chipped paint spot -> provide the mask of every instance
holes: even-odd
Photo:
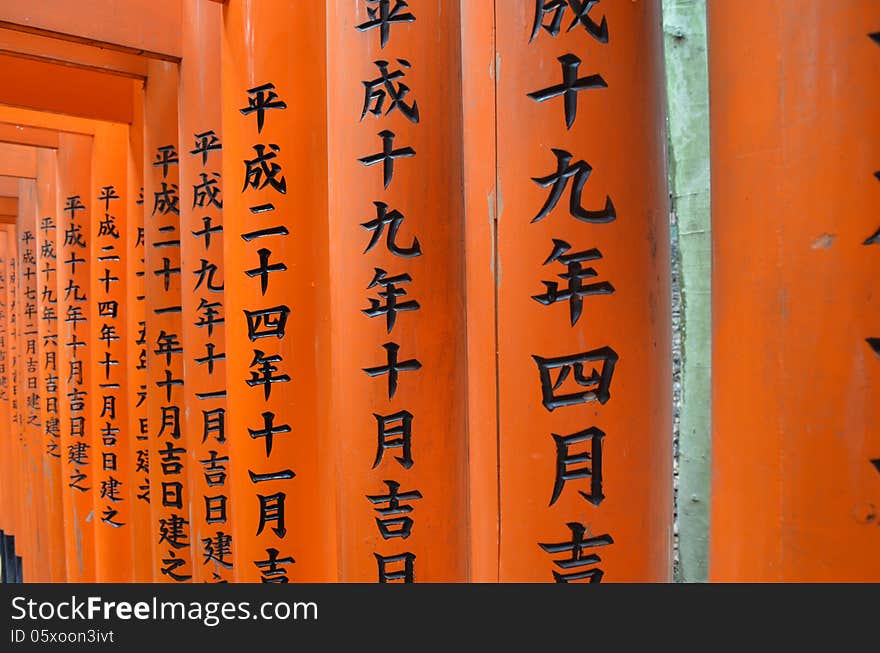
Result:
[[[494,259],[496,287],[500,287],[502,275],[502,266],[499,249],[498,236],[500,233],[500,227],[501,217],[504,209],[503,202],[503,196],[500,183],[496,181],[496,185],[494,190],[495,210],[494,214],[496,223],[493,235]]]
[[[83,547],[83,538],[82,531],[79,525],[76,502],[72,502],[73,515],[74,531],[75,546],[77,557],[77,563],[79,571],[80,578],[84,572]]]
[[[497,261],[497,246],[495,234],[495,224],[497,207],[496,206],[496,193],[494,188],[488,193],[488,211],[489,225],[491,237],[491,252],[490,265],[492,270],[496,269]]]
[[[811,249],[815,250],[820,249],[828,249],[832,246],[836,239],[836,235],[834,234],[824,233],[816,239],[811,245]]]

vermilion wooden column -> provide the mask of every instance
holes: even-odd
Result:
[[[500,521],[498,483],[498,406],[496,332],[496,258],[497,248],[496,209],[497,205],[496,174],[495,94],[485,91],[495,85],[495,3],[461,3],[462,81],[462,109],[465,128],[462,133],[465,216],[465,301],[467,340],[468,471],[469,477],[470,580],[474,582],[497,582],[499,578],[499,551]]]
[[[37,155],[37,227],[36,231],[38,340],[37,345],[38,375],[41,398],[41,417],[45,476],[47,482],[46,491],[49,549],[49,573],[51,582],[64,582],[66,577],[63,498],[65,479],[62,473],[62,456],[66,454],[61,445],[61,427],[59,417],[58,316],[57,255],[56,232],[58,226],[57,177],[57,155],[55,150],[41,149]]]
[[[100,487],[96,474],[95,426],[91,419],[90,373],[93,347],[88,328],[88,320],[92,312],[90,281],[91,212],[93,208],[90,170],[92,138],[88,135],[61,133],[59,137],[58,164],[58,228],[56,232],[58,299],[58,388],[60,404],[59,411],[61,426],[62,471],[64,483],[63,500],[65,528],[66,567],[69,582],[91,582],[95,580],[94,495]]]
[[[468,580],[468,511],[465,314],[461,309],[464,292],[464,207],[462,197],[462,143],[460,15],[457,3],[423,0],[409,2],[392,23],[382,24],[379,3],[330,2],[327,17],[328,58],[330,263],[332,376],[330,439],[337,445],[341,580],[349,582],[447,582]]]
[[[144,196],[147,383],[147,415],[150,441],[150,497],[154,550],[153,572],[155,582],[186,582],[192,578],[190,496],[187,477],[188,443],[184,417],[186,408],[184,388],[181,291],[179,158],[177,112],[178,70],[175,64],[151,61],[145,91],[144,153]]]
[[[19,480],[17,462],[14,455],[17,440],[12,427],[11,407],[13,390],[11,377],[12,355],[10,328],[10,303],[9,278],[11,271],[11,256],[10,235],[13,225],[0,225],[0,254],[2,261],[0,268],[0,420],[4,433],[0,441],[0,453],[2,453],[3,477],[3,523],[2,527],[7,534],[15,534],[18,530],[18,501],[19,495],[18,484]]]
[[[223,582],[233,579],[232,554],[234,546],[231,529],[234,508],[229,493],[226,415],[225,336],[222,194],[220,41],[221,35],[221,7],[217,3],[187,0],[183,4],[183,60],[180,70],[179,100],[181,216],[181,247],[184,367],[187,411],[186,428],[189,435],[192,537],[194,548],[193,582]]]
[[[20,514],[20,523],[17,535],[17,552],[25,558],[31,557],[35,549],[34,537],[35,533],[35,524],[33,512],[31,508],[31,497],[28,490],[32,483],[31,471],[29,463],[30,446],[25,421],[24,372],[24,344],[22,308],[23,304],[21,266],[21,230],[19,226],[20,216],[16,207],[15,242],[15,258],[11,275],[12,310],[10,330],[15,349],[14,366],[11,371],[11,381],[13,385],[13,434],[16,444],[14,455],[20,478],[17,501]]]
[[[718,581],[880,581],[880,432],[876,426],[880,418],[880,317],[876,287],[880,271],[878,239],[880,187],[880,6],[870,0],[831,3],[814,0],[786,0],[753,4],[746,12],[730,3],[710,3],[708,13],[711,97],[713,241],[713,474],[709,578]]]
[[[330,581],[338,578],[333,440],[348,440],[349,434],[329,431],[329,415],[336,407],[328,393],[338,374],[330,365],[329,345],[327,189],[325,50],[325,5],[291,0],[233,1],[223,5],[222,97],[224,208],[224,235],[227,391],[232,503],[236,514],[233,526],[235,579],[243,582]],[[341,251],[334,253],[337,276],[347,265]]]
[[[68,481],[61,471],[62,458],[71,452],[60,444],[60,429],[70,427],[61,425],[58,400],[60,375],[59,370],[57,325],[58,320],[57,249],[54,245],[57,234],[57,216],[63,201],[55,191],[57,171],[53,164],[46,166],[44,156],[54,157],[48,151],[25,148],[18,148],[19,153],[32,152],[33,162],[27,162],[19,156],[19,162],[7,164],[23,170],[33,167],[32,175],[38,178],[38,244],[39,292],[38,307],[40,318],[38,350],[40,362],[40,392],[45,401],[43,413],[43,425],[45,431],[49,486],[47,497],[56,493],[63,497]],[[50,114],[10,107],[0,107],[0,120],[16,125],[12,136],[25,142],[30,129],[71,131],[86,134],[93,133],[96,122],[67,116]],[[55,579],[62,580],[66,577],[66,564],[63,538],[53,538],[61,544],[51,550],[55,562],[46,567],[52,567]],[[62,529],[63,501],[57,499],[49,503],[50,528]],[[53,131],[49,134],[42,133],[38,145],[53,148],[59,145],[58,133]],[[47,184],[52,187],[48,193],[44,190]],[[57,450],[50,441],[54,439],[57,444]],[[62,395],[65,402],[69,401],[66,395]],[[88,165],[87,159],[82,165]]]
[[[23,561],[25,576],[32,582],[46,582],[49,565],[48,551],[50,544],[48,537],[47,484],[43,469],[44,448],[42,443],[40,398],[38,378],[38,359],[37,264],[36,253],[37,211],[36,184],[35,179],[19,179],[18,225],[18,286],[19,294],[17,319],[19,327],[19,399],[26,483],[21,489],[28,521],[27,532],[21,534],[29,546],[29,554]]]
[[[0,440],[0,464],[3,472],[0,484],[0,510],[2,510],[2,526],[7,532],[11,532],[14,515],[12,504],[15,491],[12,479],[13,469],[11,455],[11,447],[12,439],[9,435],[6,425],[8,421],[9,401],[7,312],[6,268],[7,264],[7,237],[5,228],[0,228],[0,423],[7,432]]]
[[[9,406],[7,426],[11,449],[10,453],[13,469],[13,534],[17,537],[17,553],[25,558],[30,554],[28,538],[31,526],[25,500],[26,493],[25,489],[30,480],[26,472],[23,436],[21,428],[20,407],[21,398],[19,360],[21,355],[20,340],[20,322],[18,314],[18,302],[20,298],[18,287],[18,231],[15,225],[3,225],[7,235],[6,285],[7,374],[9,391]]]
[[[133,104],[137,109],[129,129],[126,210],[127,217],[125,307],[126,353],[127,415],[129,438],[129,458],[133,463],[134,502],[130,505],[134,540],[132,568],[134,581],[139,582],[151,582],[153,578],[154,531],[150,507],[150,457],[146,399],[147,375],[147,348],[146,344],[144,210],[143,188],[144,172],[144,96],[142,87],[134,90]]]
[[[499,581],[553,582],[666,581],[671,577],[672,496],[670,306],[662,44],[660,1],[600,2],[576,16],[565,2],[551,8],[531,2],[495,4],[495,91],[498,194],[469,213],[468,222],[493,221],[497,239],[496,292],[479,298],[498,305],[494,328],[497,341],[498,431],[470,434],[497,440],[500,496]]]
[[[92,238],[90,304],[92,312],[89,328],[93,354],[91,372],[91,414],[95,443],[95,521],[97,582],[130,582],[134,578],[132,561],[134,537],[131,507],[136,500],[135,461],[130,454],[132,434],[127,418],[127,410],[135,393],[129,391],[125,368],[129,362],[126,356],[128,335],[125,322],[128,243],[127,196],[130,191],[127,185],[128,128],[124,125],[105,123],[96,126],[92,156],[91,219]]]

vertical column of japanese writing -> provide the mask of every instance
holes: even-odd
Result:
[[[347,26],[328,33],[328,51],[346,54],[328,59],[330,241],[345,259],[345,274],[337,274],[338,263],[331,264],[332,368],[340,374],[333,387],[333,404],[346,407],[332,412],[331,432],[340,434],[337,467],[340,511],[342,580],[360,582],[460,581],[468,578],[466,522],[468,486],[466,475],[466,328],[461,303],[464,292],[464,211],[462,194],[448,191],[462,188],[462,128],[459,17],[458,4],[429,0],[372,0],[355,7],[345,1],[330,2],[329,23]]]
[[[27,540],[29,521],[24,497],[28,481],[25,464],[26,454],[22,414],[21,358],[22,354],[21,321],[19,309],[21,303],[18,253],[19,249],[18,241],[20,231],[17,227],[7,226],[9,251],[7,274],[7,291],[9,347],[9,370],[11,399],[10,416],[10,437],[12,441],[12,456],[16,481],[15,516],[17,547],[18,554],[28,555]]]
[[[91,212],[84,200],[89,197],[90,182],[91,136],[60,134],[59,139],[58,162],[58,196],[61,213],[56,233],[58,312],[59,411],[62,431],[62,469],[66,490],[63,496],[65,528],[67,579],[72,582],[89,582],[95,579],[94,530],[93,426],[90,422],[88,389],[92,347],[88,333],[90,254],[89,248]]]
[[[125,582],[133,579],[131,559],[119,553],[132,551],[132,527],[130,507],[133,501],[133,466],[128,453],[131,435],[126,419],[128,393],[124,365],[126,358],[126,334],[124,314],[127,227],[125,194],[127,181],[125,175],[126,127],[110,125],[97,128],[95,139],[97,157],[93,164],[96,193],[93,201],[92,296],[92,317],[90,329],[94,351],[93,366],[93,421],[100,455],[100,465],[96,465],[100,490],[96,498],[96,546],[99,582]]]
[[[50,528],[52,582],[65,582],[66,576],[62,496],[65,486],[61,470],[61,428],[59,416],[58,317],[58,299],[56,235],[58,227],[56,216],[57,207],[56,182],[57,169],[55,151],[41,149],[38,153],[36,250],[37,254],[37,306],[38,328],[37,355],[45,461],[49,483],[47,498]]]
[[[23,571],[29,579],[34,579],[32,565],[36,556],[36,528],[34,496],[36,492],[32,462],[33,454],[30,429],[27,423],[28,408],[27,404],[26,367],[26,325],[25,308],[27,301],[24,294],[26,286],[23,270],[22,256],[24,249],[23,236],[28,224],[27,214],[28,208],[22,196],[26,183],[31,180],[19,179],[19,193],[18,214],[16,222],[16,291],[15,311],[17,356],[15,374],[17,398],[18,454],[18,462],[21,481],[19,488],[20,502],[22,510],[22,519],[17,536],[17,549],[23,559]]]
[[[233,579],[232,497],[227,473],[229,458],[227,439],[225,308],[223,261],[221,106],[221,41],[222,11],[219,5],[198,0],[186,0],[182,3],[184,34],[178,98],[179,118],[181,209],[181,247],[184,368],[187,409],[184,428],[189,435],[189,471],[193,552],[193,582],[226,582]]]
[[[263,582],[288,582],[287,566],[296,562],[287,544],[286,501],[291,483],[297,474],[290,466],[294,458],[284,455],[286,447],[277,447],[275,438],[284,438],[293,428],[293,412],[284,398],[289,392],[292,337],[285,333],[291,309],[286,303],[290,287],[286,283],[288,266],[279,254],[285,250],[284,241],[293,237],[286,225],[287,216],[277,214],[274,201],[287,193],[287,182],[282,164],[283,154],[279,145],[271,141],[269,134],[278,134],[287,105],[270,81],[246,90],[246,104],[240,111],[252,135],[252,158],[243,160],[244,180],[242,190],[250,215],[247,222],[254,229],[235,235],[247,243],[243,269],[231,270],[250,279],[253,286],[248,295],[252,302],[237,319],[245,321],[252,354],[249,377],[230,381],[248,386],[252,405],[259,406],[248,432],[253,447],[262,452],[264,463],[247,471],[259,510],[257,523],[244,525],[248,530],[254,527],[259,549],[265,550],[266,558],[251,561],[259,571]],[[273,127],[264,134],[262,129],[271,121]]]
[[[152,207],[146,221],[146,259],[148,392],[147,396],[151,459],[151,506],[159,549],[160,575],[157,579],[184,582],[191,579],[189,495],[186,489],[186,462],[188,454],[182,424],[182,410],[184,403],[180,246],[178,155],[176,144],[170,143],[154,149],[152,168],[146,173],[153,176]]]
[[[188,402],[191,407],[187,420],[191,433],[201,433],[200,439],[191,441],[193,513],[193,541],[201,550],[202,564],[195,573],[197,579],[223,582],[231,579],[232,563],[232,538],[229,522],[232,512],[227,482],[226,466],[228,462],[226,433],[225,322],[223,302],[222,255],[221,142],[214,129],[204,129],[193,134],[194,144],[188,154],[190,161],[180,169],[182,183],[185,173],[198,170],[195,179],[188,173],[186,187],[192,187],[191,208],[183,212],[187,222],[183,229],[185,243],[183,259],[188,279],[192,284],[183,295],[184,317],[196,328],[184,330],[184,343]]]
[[[328,430],[331,383],[328,317],[327,148],[325,4],[269,0],[258,3],[228,3],[223,8],[222,69],[223,212],[224,296],[228,406],[229,490],[235,513],[233,521],[235,580],[254,582],[324,581],[337,578],[334,460],[324,453],[334,447]]]
[[[7,373],[9,392],[9,404],[8,419],[6,427],[9,444],[12,473],[12,485],[14,489],[12,501],[12,525],[11,534],[18,538],[19,551],[21,551],[21,533],[25,530],[26,522],[22,498],[25,479],[23,472],[21,437],[19,431],[18,398],[19,394],[18,383],[19,376],[17,372],[19,351],[17,317],[17,230],[14,225],[5,225],[7,247],[6,266],[6,301],[7,361]]]
[[[16,492],[14,506],[17,548],[19,554],[26,549],[24,537],[27,527],[27,517],[23,499],[24,495],[23,489],[28,481],[24,472],[24,450],[21,429],[20,400],[20,380],[19,363],[21,352],[18,307],[20,299],[18,285],[18,228],[8,225],[7,301],[8,310],[7,314],[9,353],[10,409],[10,423],[9,434],[12,444],[12,457]]]
[[[34,581],[46,582],[44,575],[48,570],[47,542],[48,520],[46,498],[46,479],[43,468],[43,458],[41,410],[38,381],[37,328],[36,210],[36,181],[22,178],[19,183],[19,218],[20,232],[19,265],[20,295],[19,314],[22,350],[20,361],[22,385],[22,414],[24,435],[26,444],[26,463],[29,480],[28,487],[24,489],[33,545],[32,559],[24,562],[29,578]]]
[[[63,323],[64,345],[68,353],[67,368],[61,371],[66,375],[66,399],[70,413],[68,421],[68,461],[72,466],[69,476],[69,487],[85,495],[91,488],[92,479],[88,471],[93,453],[87,436],[92,426],[89,422],[86,408],[88,397],[87,383],[88,363],[91,357],[91,344],[87,336],[87,324],[89,317],[88,294],[90,266],[89,254],[89,212],[80,195],[72,195],[65,198],[64,211],[66,218],[62,225],[62,263],[66,272],[62,279],[64,298],[62,319]]]
[[[6,228],[0,228],[0,426],[4,432],[0,440],[0,454],[3,460],[2,497],[2,506],[3,512],[1,528],[8,533],[13,533],[15,529],[14,520],[14,508],[17,489],[14,482],[13,447],[10,426],[11,392],[9,374],[9,368],[8,293],[7,283],[8,273],[8,234]]]
[[[28,431],[41,429],[41,410],[37,371],[38,362],[37,355],[37,285],[35,219],[35,213],[30,210],[20,215],[21,232],[19,254],[19,267],[21,283],[21,302],[20,311],[22,335],[24,346],[22,361],[24,397],[24,412],[25,426]],[[29,208],[35,209],[34,203],[29,203]]]
[[[665,475],[669,399],[666,302],[667,284],[665,185],[662,96],[658,68],[659,2],[602,3],[597,0],[531,0],[521,3],[494,3],[494,60],[480,80],[494,79],[489,123],[472,119],[465,131],[465,141],[480,141],[471,134],[493,128],[498,160],[490,162],[498,196],[489,195],[489,214],[496,213],[496,240],[474,241],[491,252],[493,269],[468,249],[468,272],[489,268],[494,277],[497,352],[499,500],[502,543],[497,549],[501,580],[598,581],[610,565],[617,579],[664,578],[668,569],[670,475]],[[465,96],[466,113],[486,102]],[[480,184],[469,174],[467,192]],[[608,403],[613,376],[616,401]],[[469,297],[483,299],[480,285]],[[626,542],[625,546],[610,546],[612,538]],[[629,362],[618,366],[618,352]],[[494,560],[486,554],[484,569]]]
[[[61,265],[57,275],[61,296],[59,333],[65,354],[61,368],[63,401],[61,410],[62,426],[66,433],[65,449],[67,486],[71,494],[74,520],[73,541],[79,542],[80,530],[89,532],[89,538],[76,545],[77,557],[87,555],[93,558],[93,496],[94,476],[93,425],[89,418],[88,366],[92,356],[92,344],[88,336],[89,305],[88,296],[90,267],[89,254],[89,225],[90,213],[80,194],[64,197],[63,219],[59,229]],[[87,568],[83,566],[80,571],[85,574]]]
[[[376,561],[378,582],[415,582],[417,556],[409,539],[415,523],[413,502],[424,498],[420,489],[412,485],[418,470],[412,451],[413,424],[419,417],[395,400],[398,384],[422,369],[422,362],[413,356],[412,341],[400,331],[409,324],[398,322],[399,313],[420,310],[419,300],[408,297],[407,286],[415,280],[406,269],[393,269],[423,255],[417,234],[408,247],[399,245],[395,237],[405,215],[418,207],[391,205],[387,193],[394,181],[394,159],[417,157],[416,150],[411,145],[420,121],[419,105],[406,81],[407,72],[412,68],[409,54],[393,43],[389,46],[391,31],[411,30],[420,25],[428,27],[426,17],[419,21],[406,2],[367,2],[365,15],[354,16],[355,29],[361,32],[360,39],[378,41],[383,56],[374,61],[363,61],[364,99],[360,120],[377,119],[384,124],[378,132],[379,152],[356,159],[352,164],[370,167],[382,176],[384,194],[370,197],[376,217],[361,226],[372,234],[362,255],[385,259],[375,267],[372,279],[364,279],[367,290],[375,289],[377,296],[367,298],[369,306],[362,311],[369,318],[376,318],[388,337],[378,353],[379,363],[363,367],[363,372],[387,388],[387,403],[380,400],[373,410],[378,436],[376,455],[370,466],[375,469],[380,466],[387,478],[375,493],[366,496],[376,514],[375,523],[382,541],[373,552]],[[387,228],[386,256],[381,247],[371,252],[380,241]],[[391,126],[393,112],[400,118],[392,131]],[[410,349],[402,350],[401,344],[408,342]],[[367,130],[372,127],[366,122],[360,129]]]
[[[669,440],[670,409],[668,248],[661,74],[659,2],[621,3],[534,0],[533,2],[496,4],[498,196],[498,319],[499,454],[501,515],[500,580],[598,583],[612,568],[614,580],[662,580],[669,576],[671,483]]]
[[[22,439],[20,426],[19,403],[19,350],[18,307],[18,294],[17,229],[12,226],[6,226],[8,236],[7,269],[7,311],[9,395],[10,399],[9,424],[9,436],[13,444],[12,452],[17,474],[21,474],[22,467],[20,456],[22,449]],[[20,500],[21,494],[19,489],[16,506],[20,509]]]
[[[533,355],[538,368],[544,407],[548,411],[593,401],[603,404],[609,399],[609,385],[618,356],[610,346],[584,352],[548,357]],[[541,281],[546,290],[531,297],[539,303],[549,307],[559,302],[567,302],[569,323],[573,329],[582,317],[583,301],[587,296],[612,294],[616,289],[607,281],[590,281],[598,275],[589,262],[600,260],[603,254],[592,246],[579,251],[567,241],[591,232],[571,230],[548,243],[549,253],[543,265],[560,265],[563,269],[559,276],[568,285],[561,288],[557,281]],[[602,446],[605,433],[593,425],[573,433],[551,434],[556,451],[556,472],[550,507],[559,500],[567,482],[588,478],[590,486],[577,492],[591,506],[598,507],[604,499],[602,484]],[[589,157],[589,152],[572,153],[570,144],[553,142],[551,151],[556,160],[556,169],[548,175],[537,169],[533,181],[550,192],[548,199],[531,221],[536,222],[546,218],[555,207],[570,179],[572,183],[570,209],[572,217],[586,223],[600,224],[613,222],[617,216],[611,197],[606,197],[605,206],[597,210],[584,209],[577,197],[592,168],[582,159],[574,161],[576,156]],[[579,581],[600,582],[604,573],[597,565],[601,560],[593,551],[613,543],[610,534],[590,535],[589,526],[578,519],[585,509],[566,504],[568,511],[559,523],[570,532],[570,541],[543,543],[538,545],[551,556],[565,554],[571,557],[554,560],[553,578],[559,583]],[[566,128],[571,131],[577,118],[579,93],[593,89],[600,90],[609,84],[598,74],[581,75],[582,59],[571,51],[558,57],[562,82],[525,94],[533,101],[542,103],[561,97]],[[529,43],[540,35],[556,38],[560,34],[564,3],[538,3]],[[608,44],[608,25],[605,19],[598,23],[589,15],[589,4],[581,9],[571,5],[575,26],[579,21],[592,42],[585,49],[587,61],[593,60],[591,48]],[[559,395],[555,392],[572,372],[575,382],[588,389],[569,395]],[[582,342],[580,334],[573,333],[561,341]],[[549,102],[544,109],[549,113],[559,110]],[[594,367],[588,376],[583,370]],[[559,120],[555,114],[546,119]]]

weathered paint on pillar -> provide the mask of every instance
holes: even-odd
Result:
[[[8,234],[5,224],[0,229],[0,421],[4,434],[0,441],[0,467],[3,473],[0,477],[2,520],[0,527],[8,534],[16,532],[15,515],[15,503],[17,495],[15,484],[15,469],[13,457],[13,446],[14,440],[10,426],[11,396],[9,331],[8,318]]]
[[[38,339],[37,344],[38,376],[41,399],[41,413],[44,473],[47,479],[46,498],[50,547],[49,578],[50,582],[65,582],[66,578],[63,497],[66,487],[62,469],[62,456],[66,454],[61,445],[61,426],[59,418],[58,316],[57,255],[56,231],[58,226],[57,179],[57,155],[54,150],[42,149],[37,152],[37,226],[36,230]]]
[[[497,372],[497,318],[496,291],[499,269],[497,265],[496,121],[494,92],[485,92],[495,86],[496,56],[494,3],[461,3],[463,150],[463,185],[465,208],[465,254],[463,261],[466,276],[465,303],[467,338],[467,379],[469,503],[470,521],[470,580],[474,582],[497,582],[499,578],[499,556],[500,518],[498,460],[500,434],[499,430]]]
[[[328,395],[336,373],[330,366],[329,345],[327,187],[326,119],[325,5],[291,0],[233,1],[223,6],[222,95],[225,264],[227,400],[232,409],[228,416],[232,498],[237,516],[233,525],[235,579],[254,582],[329,581],[338,578],[333,440],[345,441],[350,435],[328,431],[328,419],[335,405]],[[334,264],[343,270],[347,264],[340,251]]]
[[[19,553],[28,554],[27,534],[30,525],[25,505],[25,494],[22,490],[28,481],[25,469],[23,433],[21,427],[21,415],[20,362],[21,350],[18,305],[20,298],[18,283],[18,231],[15,225],[4,225],[7,235],[7,244],[6,291],[8,348],[7,369],[9,384],[9,403],[8,426],[11,443],[11,457],[13,464],[13,486],[15,490],[13,501],[13,533],[17,538],[17,549]]]
[[[153,573],[156,582],[186,582],[192,578],[190,511],[187,471],[189,457],[184,418],[186,405],[184,392],[181,299],[179,158],[177,112],[178,70],[176,65],[152,61],[145,90],[144,150],[144,196],[147,383],[147,415],[150,441],[150,494],[154,550]]]
[[[21,488],[28,522],[22,535],[24,541],[28,542],[29,555],[23,559],[23,570],[30,582],[47,582],[48,565],[48,518],[46,498],[47,483],[43,471],[43,455],[40,398],[38,383],[38,358],[37,345],[38,337],[36,236],[37,222],[36,183],[34,179],[19,179],[18,230],[18,286],[19,294],[17,319],[19,326],[19,400],[26,482]]]
[[[97,582],[132,582],[133,531],[131,507],[136,499],[135,462],[130,455],[131,433],[126,415],[132,394],[127,387],[125,367],[128,363],[126,352],[128,335],[125,326],[126,259],[128,255],[127,179],[128,129],[125,125],[105,123],[96,125],[92,161],[91,212],[92,228],[90,305],[92,312],[89,329],[93,353],[91,375],[91,419],[95,441],[95,521]]]
[[[88,319],[91,314],[90,277],[91,213],[92,209],[90,168],[92,136],[63,133],[59,135],[58,166],[58,228],[56,232],[58,312],[58,386],[60,409],[63,488],[62,498],[65,520],[65,541],[68,582],[91,582],[95,581],[94,494],[98,483],[94,461],[97,454],[90,408],[90,365],[93,347],[88,331]]]
[[[144,252],[144,207],[143,192],[144,164],[143,111],[144,105],[143,88],[135,89],[134,107],[139,107],[129,128],[129,142],[127,164],[126,220],[127,224],[126,247],[125,321],[126,341],[126,380],[129,403],[127,410],[127,427],[130,434],[128,456],[133,465],[134,500],[130,507],[133,530],[133,577],[136,582],[151,582],[153,578],[153,533],[150,503],[149,433],[146,408],[146,334]]]
[[[0,441],[0,469],[3,473],[0,477],[0,510],[2,510],[2,523],[0,527],[7,532],[13,532],[13,512],[12,503],[15,499],[16,491],[12,481],[12,439],[7,426],[9,417],[9,370],[7,361],[9,353],[7,344],[9,340],[7,333],[6,310],[6,228],[0,228],[0,422],[3,426],[4,434]]]
[[[875,1],[784,0],[751,4],[747,12],[734,3],[712,2],[708,7],[712,153],[713,255],[713,472],[709,579],[716,581],[880,581],[880,517],[880,401],[880,315],[876,286],[880,271],[878,207],[880,203],[880,9]]]
[[[501,531],[499,581],[545,582],[665,581],[670,578],[672,532],[670,310],[661,18],[659,0],[595,4],[577,19],[568,5],[535,11],[536,3],[496,3],[496,75],[498,166],[498,350]]]
[[[183,293],[183,336],[186,401],[189,408],[186,415],[186,429],[189,434],[192,538],[194,549],[193,582],[219,582],[232,580],[232,517],[234,509],[229,490],[226,415],[225,338],[222,195],[222,162],[220,50],[221,7],[215,3],[187,0],[183,4],[184,37],[179,99],[181,218],[181,258]]]
[[[677,472],[678,564],[675,570],[676,580],[684,582],[705,582],[708,574],[708,555],[711,431],[711,245],[708,72],[706,38],[706,0],[664,0],[665,55],[669,114],[670,183],[674,217],[673,241],[677,242],[680,265],[680,284],[681,392]]]
[[[332,363],[333,391],[331,413],[331,438],[337,445],[341,580],[348,582],[454,582],[468,579],[468,508],[466,384],[466,336],[462,303],[464,292],[464,238],[462,184],[462,140],[460,16],[457,4],[434,0],[412,0],[391,23],[383,23],[377,3],[330,2],[328,6],[328,57],[329,137],[329,193]]]

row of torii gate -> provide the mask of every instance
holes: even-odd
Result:
[[[6,581],[218,582],[665,581],[671,577],[673,511],[669,219],[660,2],[389,0],[148,0],[108,0],[0,2],[0,516]],[[725,0],[709,3],[713,201],[713,447],[711,567],[714,580],[876,580],[880,577],[878,383],[877,241],[880,152],[880,8],[869,0],[763,0],[749,5]]]

